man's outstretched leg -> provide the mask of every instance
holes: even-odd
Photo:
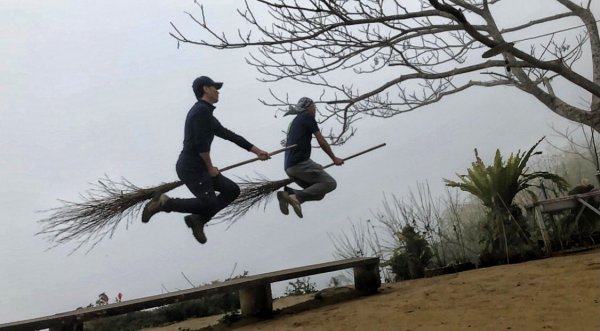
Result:
[[[197,241],[202,244],[207,243],[207,238],[204,231],[205,226],[213,216],[232,202],[239,196],[240,192],[239,186],[232,181],[220,174],[218,176],[211,178],[214,190],[220,193],[215,197],[213,206],[206,209],[208,214],[196,214],[188,215],[184,217],[187,226],[192,229],[193,234]],[[197,196],[203,193],[199,191]]]
[[[214,208],[211,212],[210,218],[229,205],[239,196],[241,192],[239,186],[234,182],[221,174],[217,176],[212,178],[214,190],[220,193],[216,198],[216,202]]]
[[[170,199],[166,194],[155,193],[151,201],[146,204],[143,210],[142,215],[142,222],[145,223],[149,222],[150,218],[157,213],[165,210],[165,206]]]
[[[192,229],[192,232],[195,238],[199,243],[204,244],[208,241],[204,231],[204,228],[208,220],[200,215],[196,214],[192,214],[184,217],[184,220],[187,226]]]
[[[152,216],[159,212],[172,212],[172,211],[193,214],[184,217],[185,223],[192,231],[196,240],[202,244],[206,243],[207,239],[203,229],[205,225],[215,213],[214,211],[218,201],[214,190],[213,179],[206,176],[202,178],[186,179],[181,179],[184,183],[195,196],[195,198],[186,199],[174,198],[170,198],[163,194],[158,194],[146,205],[142,214],[142,221],[147,223]]]
[[[145,207],[142,214],[142,222],[146,223],[149,222],[150,218],[157,213],[163,211],[167,212],[174,211],[170,208],[165,207],[167,201],[172,202],[170,198],[164,194],[161,194],[151,200]],[[184,220],[187,226],[192,229],[193,234],[197,241],[202,244],[206,243],[207,239],[204,230],[204,225],[211,219],[197,214],[192,214],[184,217]],[[182,199],[175,199],[180,201],[172,201],[180,203]],[[197,200],[195,199],[185,199],[186,200]]]

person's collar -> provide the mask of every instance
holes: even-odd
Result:
[[[212,104],[202,99],[198,100],[198,103],[201,103],[207,106],[212,110],[213,110],[217,107]]]

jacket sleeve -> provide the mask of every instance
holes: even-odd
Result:
[[[219,137],[226,140],[230,141],[234,143],[245,150],[249,150],[254,146],[244,138],[238,135],[224,127],[220,123],[217,119],[213,117],[213,122],[214,134]]]
[[[213,134],[212,115],[207,111],[200,111],[194,116],[193,120],[194,130],[193,129],[194,134],[193,139],[198,153],[202,153],[209,152]]]

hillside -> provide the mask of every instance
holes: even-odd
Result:
[[[230,327],[214,326],[211,330],[257,330],[270,331],[293,330],[404,330],[408,331],[469,330],[600,330],[600,249],[571,255],[468,271],[455,274],[383,285],[378,295],[359,298],[348,298],[348,290],[325,290],[318,301],[313,295],[275,300],[275,308],[287,307],[270,320],[248,320],[239,322]],[[189,320],[166,327],[145,329],[149,331],[189,331],[202,329],[217,322],[220,316]]]

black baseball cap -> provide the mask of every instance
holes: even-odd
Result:
[[[214,81],[210,78],[206,76],[200,76],[193,81],[193,83],[192,87],[195,94],[199,94],[199,90],[200,92],[204,86],[213,86],[218,90],[222,87],[223,83],[221,82],[216,82]]]

